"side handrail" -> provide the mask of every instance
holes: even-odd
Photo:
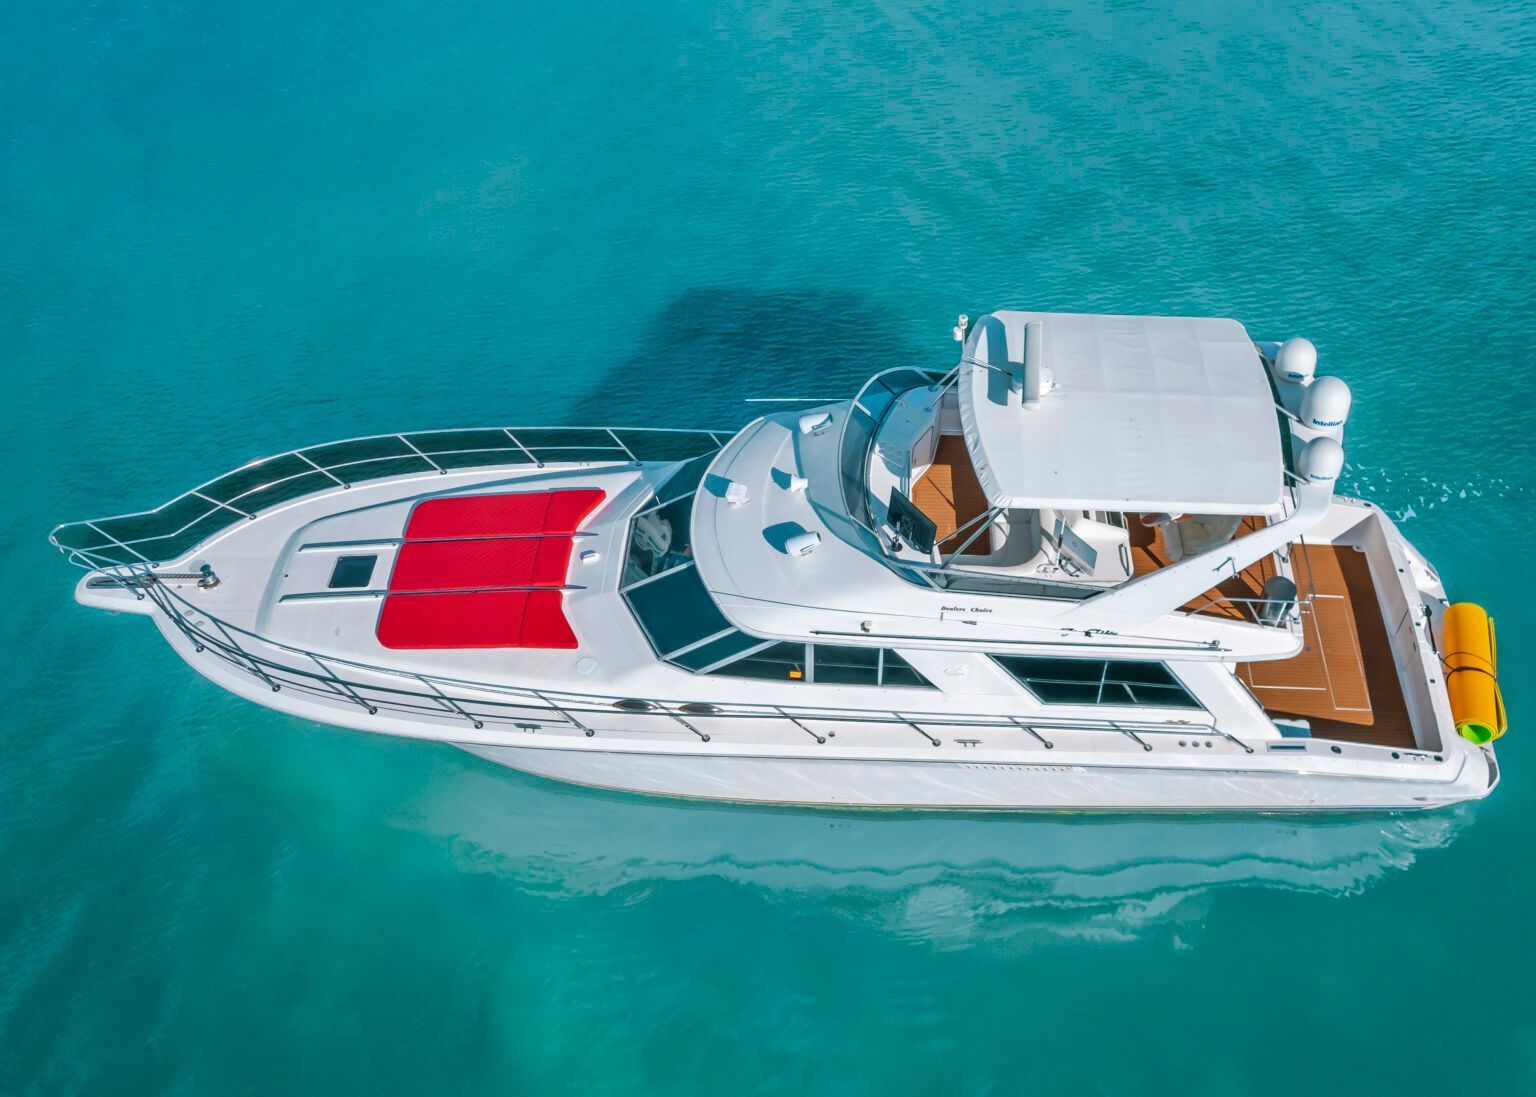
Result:
[[[278,692],[289,687],[345,701],[375,715],[382,710],[461,718],[478,729],[494,719],[527,728],[529,720],[555,720],[590,737],[596,733],[583,717],[613,713],[617,698],[460,680],[326,656],[265,638],[194,608],[166,585],[154,582],[141,589],[199,652],[211,652]],[[950,727],[1023,731],[1050,749],[1055,746],[1035,729],[1103,731],[1126,735],[1150,749],[1136,734],[1218,735],[1244,745],[1218,728],[1211,716],[1178,724],[1060,716],[1026,720],[1020,716],[979,713],[944,713],[941,721]],[[822,743],[826,737],[809,726],[809,722],[874,723],[911,727],[933,740],[917,723],[934,723],[929,714],[872,711],[852,712],[789,705],[736,703],[707,715],[738,719],[785,719]],[[646,710],[624,710],[626,716],[649,716],[680,724],[707,743],[708,735],[685,718],[680,701],[656,701]],[[466,696],[464,691],[507,696],[508,700]],[[261,648],[295,657],[287,663],[262,652]],[[397,684],[362,681],[356,671]],[[206,627],[194,622],[182,606],[206,620]]]

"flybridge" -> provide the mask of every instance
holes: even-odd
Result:
[[[1239,323],[1226,319],[1002,312],[956,331],[965,344],[961,363],[949,372],[896,367],[871,379],[850,404],[765,419],[727,445],[710,468],[720,493],[706,492],[695,515],[701,574],[736,625],[749,631],[783,635],[793,630],[787,601],[805,607],[805,628],[870,633],[869,618],[900,618],[903,634],[964,642],[969,627],[1020,643],[1192,647],[1211,653],[1295,650],[1307,576],[1294,574],[1285,549],[1326,515],[1342,460],[1338,425],[1347,414],[1347,388],[1334,378],[1292,380],[1310,344],[1296,339],[1285,350],[1253,343]],[[1344,402],[1315,399],[1335,385],[1345,392]],[[962,612],[950,604],[959,594],[977,605]],[[1303,387],[1317,408],[1298,408]],[[893,573],[924,592],[888,582]],[[853,619],[827,622],[833,608]]]

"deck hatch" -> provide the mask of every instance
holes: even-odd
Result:
[[[344,555],[337,557],[328,586],[329,589],[366,589],[370,584],[377,560],[377,555]]]

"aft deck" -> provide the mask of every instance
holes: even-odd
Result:
[[[1300,595],[1303,651],[1290,659],[1238,664],[1238,674],[1272,718],[1307,721],[1314,737],[1409,749],[1417,745],[1366,557],[1345,545],[1296,545],[1289,554],[1291,574]],[[963,538],[955,533],[988,510],[988,503],[962,436],[946,435],[940,439],[932,465],[913,486],[913,500],[935,523],[940,552],[954,552]],[[1188,612],[1248,621],[1264,597],[1264,583],[1281,572],[1275,556],[1266,556],[1181,608]],[[1146,575],[1173,563],[1161,528],[1141,525],[1138,515],[1126,514],[1134,576]],[[1257,515],[1244,518],[1233,536],[1240,537],[1263,528],[1267,519]]]
[[[1292,554],[1300,589],[1311,591],[1311,603],[1303,612],[1304,650],[1292,659],[1239,665],[1237,672],[1272,716],[1307,719],[1314,736],[1411,750],[1417,743],[1366,556],[1346,545],[1303,546]]]
[[[1313,736],[1410,750],[1417,745],[1366,556],[1345,545],[1294,545],[1289,559],[1302,603],[1303,650],[1291,659],[1239,664],[1237,673],[1272,717],[1308,720]],[[1248,608],[1263,596],[1264,582],[1279,572],[1276,560],[1268,556],[1183,608],[1188,611],[1251,620]],[[1153,529],[1130,521],[1135,574],[1146,574],[1170,563],[1161,528]],[[1238,537],[1262,527],[1265,519],[1244,518]]]

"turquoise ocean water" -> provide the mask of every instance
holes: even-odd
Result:
[[[0,36],[0,362],[6,380],[0,561],[7,579],[0,814],[0,1094],[1293,1094],[1536,1093],[1532,552],[1532,316],[1536,306],[1536,18],[1518,2],[1002,5],[354,3],[11,0]],[[842,395],[878,366],[949,363],[953,314],[1007,307],[1235,315],[1259,338],[1306,334],[1355,389],[1349,481],[1402,518],[1458,597],[1483,601],[1498,618],[1513,731],[1500,746],[1506,781],[1488,803],[1429,816],[1328,821],[920,817],[727,809],[594,794],[526,778],[443,748],[319,728],[239,702],[193,675],[141,621],[81,610],[44,536],[53,522],[148,506],[248,459],[312,442],[389,430],[501,423],[741,424],[755,395]]]

